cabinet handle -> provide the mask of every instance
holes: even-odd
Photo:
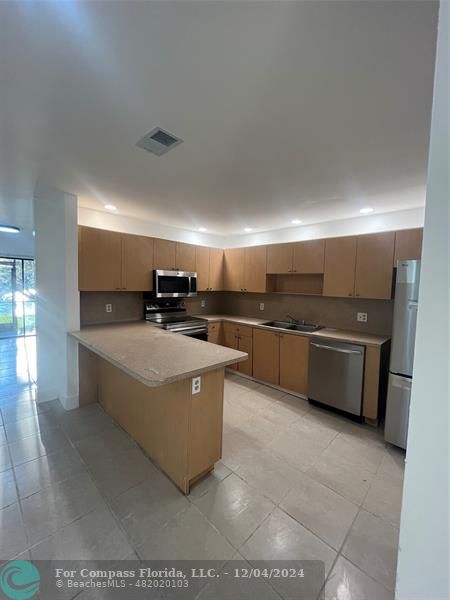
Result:
[[[350,291],[350,293],[348,293],[348,296],[352,296],[353,295]]]
[[[355,296],[357,296],[357,297],[361,295],[358,293],[356,293]]]

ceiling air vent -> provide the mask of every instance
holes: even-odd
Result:
[[[162,128],[156,127],[138,141],[136,145],[158,156],[163,155],[183,142],[182,138],[178,138]]]

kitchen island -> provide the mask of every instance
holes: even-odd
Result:
[[[216,462],[221,459],[222,444],[224,371],[225,367],[248,359],[246,353],[212,344],[160,329],[146,322],[88,327],[70,334],[79,342],[79,384],[80,406],[98,401],[120,426],[128,432],[147,454],[172,480],[187,495],[192,483],[212,470]]]

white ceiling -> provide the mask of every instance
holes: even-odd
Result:
[[[0,220],[31,227],[30,199],[38,179],[79,196],[81,206],[101,209],[104,203],[114,203],[121,214],[194,230],[201,225],[218,234],[234,234],[249,226],[257,230],[284,228],[295,218],[310,223],[353,217],[367,204],[382,212],[423,205],[433,80],[437,8],[436,2],[377,1],[249,2],[166,2],[14,2],[0,3]],[[160,159],[134,146],[139,138],[155,126],[162,126],[186,141]]]

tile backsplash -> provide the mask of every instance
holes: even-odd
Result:
[[[288,314],[295,318],[304,319],[308,322],[315,323],[328,327],[351,330],[374,334],[390,336],[392,331],[393,301],[381,300],[369,300],[281,294],[263,294],[224,292],[223,296],[222,305],[224,313],[270,320],[278,319],[287,320]],[[368,323],[357,322],[357,312],[364,312],[368,314]],[[259,310],[260,303],[264,303],[264,311]]]
[[[369,300],[281,294],[262,294],[230,292],[220,293],[200,293],[196,297],[184,299],[189,314],[230,314],[267,319],[286,319],[288,315],[324,326],[390,336],[392,331],[393,301],[379,300]],[[139,292],[80,292],[81,326],[138,320],[143,319],[143,294]],[[365,312],[369,315],[367,323],[357,322],[357,312]],[[112,313],[106,313],[106,304],[112,304]],[[264,311],[259,310],[260,303],[264,303]]]
[[[144,306],[144,295],[140,292],[80,292],[80,320],[82,326],[139,320],[143,318]],[[185,299],[186,307],[189,313],[194,314],[218,313],[223,312],[222,301],[223,294],[212,294],[204,293],[192,298]],[[112,304],[112,312],[106,312],[106,304]],[[201,306],[204,301],[205,307]]]

